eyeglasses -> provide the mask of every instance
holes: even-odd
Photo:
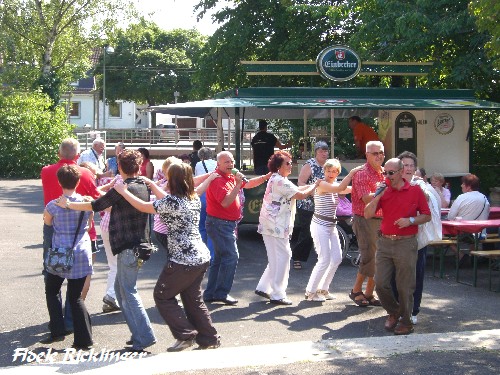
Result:
[[[289,161],[288,161],[284,163],[288,166],[291,166],[293,163]]]
[[[376,157],[380,155],[380,156],[384,156],[385,155],[384,151],[381,151],[377,152],[367,152],[367,153],[372,155]]]
[[[394,175],[395,174],[401,170],[399,169],[400,170],[392,171],[384,171],[381,173],[385,176],[389,175],[390,176]]]

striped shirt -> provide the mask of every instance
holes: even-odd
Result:
[[[315,211],[312,220],[314,223],[328,227],[336,226],[335,219],[336,221],[336,212],[338,204],[338,193],[327,193],[319,195],[316,190],[314,195],[314,199]],[[317,216],[326,217],[332,220],[325,220]]]

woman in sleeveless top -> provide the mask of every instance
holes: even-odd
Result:
[[[310,228],[316,251],[318,255],[318,260],[312,272],[306,288],[305,298],[309,301],[323,302],[334,298],[329,292],[329,287],[337,269],[342,260],[342,252],[336,226],[336,211],[338,203],[338,193],[347,194],[351,191],[350,183],[354,174],[361,168],[359,167],[355,168],[344,178],[340,184],[335,181],[341,170],[340,162],[336,159],[328,159],[323,166],[324,170],[325,180],[320,182],[314,194],[314,205],[315,209]]]

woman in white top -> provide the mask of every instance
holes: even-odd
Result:
[[[313,193],[315,188],[321,180],[318,180],[315,184],[298,187],[288,180],[292,167],[292,156],[287,151],[278,151],[269,159],[268,168],[272,174],[268,182],[264,196],[259,219],[258,232],[262,234],[268,258],[268,264],[257,286],[255,293],[260,296],[269,299],[271,303],[282,305],[291,305],[292,303],[286,296],[286,290],[288,283],[288,276],[290,267],[291,251],[289,240],[292,233],[295,214],[295,200],[304,198]]]
[[[334,298],[329,292],[329,287],[337,269],[342,261],[342,251],[336,227],[337,220],[336,215],[337,206],[339,201],[338,194],[349,194],[351,191],[350,183],[353,176],[361,167],[355,168],[344,178],[340,184],[335,181],[341,171],[341,163],[336,159],[328,159],[323,166],[324,171],[325,180],[320,182],[314,195],[315,210],[313,216],[310,227],[315,249],[318,255],[318,260],[312,271],[306,290],[305,298],[309,301],[323,302]]]

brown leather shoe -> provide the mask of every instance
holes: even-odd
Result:
[[[385,329],[389,331],[393,331],[398,323],[398,317],[395,315],[389,315],[386,320],[384,327]]]
[[[414,330],[413,325],[411,324],[404,324],[401,322],[399,322],[395,328],[394,330],[394,334],[397,335],[406,335],[411,334]]]

